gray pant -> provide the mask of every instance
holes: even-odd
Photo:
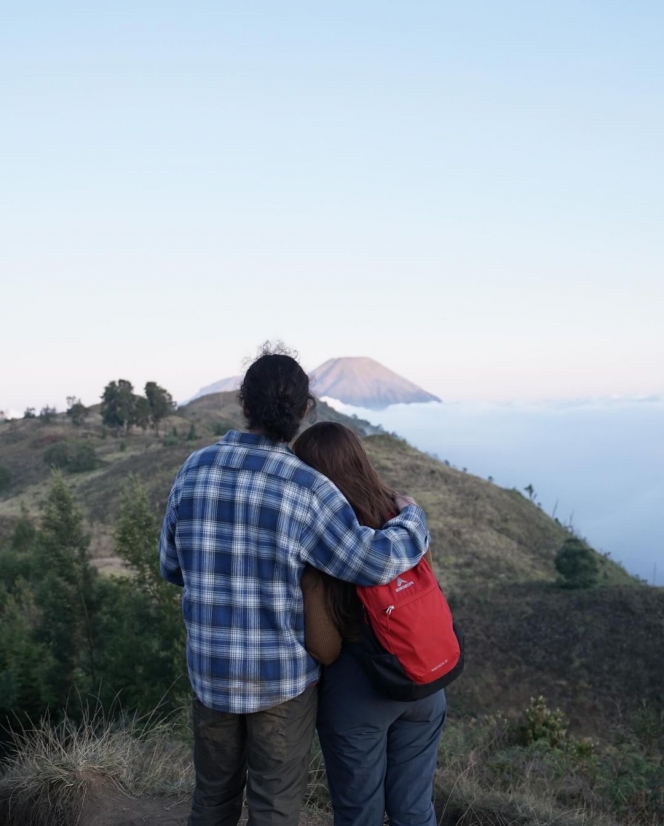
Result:
[[[432,801],[432,790],[439,740],[446,714],[446,698],[443,690],[423,699],[411,702],[394,701],[376,691],[364,672],[351,644],[344,644],[341,656],[324,670],[319,698],[318,731],[324,757],[333,809],[335,826],[382,826],[387,811],[391,826],[436,826],[437,820]]]
[[[241,816],[244,786],[246,782],[249,811],[249,826],[297,826],[302,795],[306,786],[309,752],[315,728],[317,689],[313,685],[298,697],[266,710],[249,714],[233,714],[208,709],[196,697],[193,702],[194,758],[196,783],[189,826],[236,826]]]

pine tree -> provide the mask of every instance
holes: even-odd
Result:
[[[48,677],[51,704],[59,706],[65,705],[76,683],[80,690],[96,682],[94,644],[92,635],[91,612],[94,572],[89,563],[89,537],[84,530],[82,516],[61,474],[54,471],[43,520],[37,554],[41,577],[35,588],[35,600],[42,616],[36,634],[39,642],[45,645],[52,653],[54,661]]]
[[[599,567],[596,555],[581,539],[571,538],[565,541],[555,557],[555,565],[558,572],[562,576],[561,584],[568,588],[578,589],[589,588],[597,584],[599,573]]]

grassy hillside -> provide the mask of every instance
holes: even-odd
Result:
[[[467,640],[467,666],[463,677],[449,689],[450,711],[435,779],[440,826],[541,826],[555,823],[559,826],[661,826],[664,798],[664,590],[645,587],[610,560],[598,555],[602,585],[582,592],[558,588],[553,557],[569,533],[516,490],[506,490],[445,465],[363,421],[347,418],[321,403],[317,418],[341,421],[363,435],[369,455],[387,484],[414,496],[426,511],[432,533],[435,567]],[[146,591],[139,578],[107,579],[122,567],[114,554],[113,536],[123,487],[130,473],[141,479],[155,512],[161,514],[176,471],[190,452],[215,441],[228,429],[245,426],[233,392],[196,399],[162,424],[160,435],[138,431],[115,435],[104,429],[97,409],[77,428],[62,414],[47,422],[36,418],[0,424],[0,465],[11,472],[11,487],[0,495],[0,550],[26,507],[36,519],[48,494],[50,469],[45,459],[56,451],[85,456],[87,470],[66,473],[66,481],[83,510],[95,564],[104,576],[91,578],[98,601],[108,592],[114,598],[97,606],[91,645],[97,664],[117,679],[124,692],[141,682],[141,669],[163,666],[151,653],[155,639],[177,639],[172,627],[160,638],[154,633],[160,614],[140,606]],[[174,823],[186,822],[186,801],[175,816],[172,802],[144,795],[190,791],[189,724],[185,719],[185,736],[157,728],[124,732],[113,717],[100,727],[85,720],[76,731],[47,722],[26,738],[0,778],[0,822],[12,810],[11,824],[121,823],[116,789],[122,789],[123,811],[155,825],[168,810]],[[41,661],[20,647],[10,652],[27,687],[34,685]],[[38,622],[41,616],[28,594],[21,603],[18,585],[13,597],[15,623]],[[326,806],[320,763],[312,767],[309,803]],[[178,630],[181,624],[175,592],[154,573],[160,587],[166,589]],[[136,648],[138,627],[148,629],[149,647]],[[151,565],[157,527],[144,546]],[[328,815],[314,818],[309,810],[302,823],[329,823]],[[144,684],[161,690],[164,680],[146,679]],[[39,592],[42,605],[45,596],[60,592],[52,587]],[[3,640],[16,639],[10,623]],[[30,570],[14,557],[15,570]],[[567,712],[571,731],[556,707]],[[63,641],[73,635],[67,624]]]
[[[517,491],[505,489],[445,465],[363,421],[348,418],[321,403],[316,418],[341,421],[363,435],[368,453],[387,483],[414,496],[427,513],[432,534],[434,562],[440,579],[468,636],[468,673],[452,691],[458,708],[469,712],[524,707],[530,696],[543,693],[563,707],[578,723],[600,706],[606,713],[617,704],[627,706],[636,698],[660,702],[664,671],[656,651],[663,650],[664,592],[639,586],[620,566],[598,555],[604,587],[577,594],[555,587],[554,555],[569,533]],[[123,483],[131,472],[142,480],[158,513],[162,511],[176,470],[192,451],[217,440],[225,430],[245,426],[235,393],[219,393],[195,400],[163,423],[160,436],[141,431],[115,436],[102,427],[99,412],[94,410],[85,424],[76,428],[62,414],[49,424],[36,419],[7,423],[0,427],[0,463],[12,472],[12,488],[0,501],[0,540],[10,532],[24,505],[36,517],[47,490],[49,471],[43,453],[59,441],[93,445],[99,465],[88,472],[68,474],[67,478],[83,510],[92,538],[91,552],[101,572],[114,572],[121,567],[113,552],[112,532]]]
[[[550,581],[556,578],[552,559],[568,533],[517,491],[507,491],[475,476],[450,468],[361,420],[349,418],[320,402],[316,414],[317,420],[340,421],[365,436],[368,453],[387,483],[414,496],[426,511],[434,541],[434,555],[442,580],[449,589],[471,582],[500,581],[505,582]],[[11,470],[12,488],[0,501],[0,538],[7,535],[20,514],[21,504],[36,514],[46,492],[50,472],[44,458],[46,451],[58,442],[92,445],[98,457],[98,467],[85,473],[71,473],[68,478],[93,533],[93,553],[103,566],[112,564],[110,529],[117,510],[122,483],[131,472],[143,480],[157,509],[162,511],[176,471],[192,451],[217,440],[228,428],[243,429],[244,421],[234,392],[207,395],[182,408],[162,424],[160,436],[135,429],[130,433],[115,436],[102,427],[100,413],[94,409],[85,424],[75,428],[63,413],[47,424],[38,419],[13,421],[0,426],[0,464]],[[632,581],[620,567],[601,557],[604,582],[621,583]]]
[[[503,489],[475,476],[453,469],[411,447],[405,442],[386,435],[368,437],[365,442],[370,456],[382,476],[388,483],[413,495],[426,511],[432,534],[434,559],[442,582],[453,590],[471,583],[483,584],[503,582],[553,581],[556,577],[553,561],[556,552],[569,534],[565,529],[517,491]],[[626,584],[635,582],[622,568],[604,557],[599,556],[602,580],[606,584]]]
[[[468,646],[468,663],[462,680],[450,688],[450,696],[458,711],[493,713],[500,710],[524,708],[535,694],[545,694],[548,704],[565,709],[575,730],[601,736],[645,706],[664,709],[664,590],[645,587],[615,586],[579,591],[562,590],[545,583],[496,584],[488,589],[475,586],[456,590],[452,598],[455,614],[466,634]]]

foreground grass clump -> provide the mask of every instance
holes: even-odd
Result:
[[[507,823],[528,826],[619,826],[659,826],[664,823],[664,716],[646,708],[634,715],[629,725],[616,728],[604,742],[569,735],[565,716],[558,710],[549,709],[543,697],[537,697],[516,720],[500,715],[451,722],[443,734],[436,784],[442,826],[502,826]]]
[[[88,715],[77,725],[65,720],[55,725],[45,718],[35,727],[13,735],[0,779],[0,821],[8,826],[28,824],[32,826],[67,826],[77,823],[87,799],[121,792],[132,795],[189,793],[194,785],[190,756],[190,747],[184,740],[180,725],[137,720],[112,722],[100,715]]]
[[[664,716],[646,707],[602,742],[570,735],[563,713],[549,708],[539,696],[515,719],[499,715],[450,721],[443,735],[435,784],[438,826],[662,826],[664,822]],[[78,726],[65,721],[56,725],[45,719],[41,724],[14,736],[0,782],[0,822],[9,826],[61,826],[77,823],[88,801],[106,801],[109,807],[118,793],[135,796],[191,794],[193,783],[189,721],[184,713],[171,725],[143,720],[112,722],[100,715],[85,718]],[[306,813],[328,823],[330,809],[320,748],[315,745],[310,766],[308,787],[303,800]]]

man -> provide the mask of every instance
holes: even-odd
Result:
[[[346,581],[367,585],[387,582],[416,564],[428,547],[429,537],[423,511],[403,496],[397,503],[402,512],[379,531],[360,526],[350,505],[331,482],[296,458],[288,446],[312,403],[308,378],[295,359],[281,352],[266,351],[248,369],[239,394],[250,432],[229,431],[218,443],[192,454],[178,473],[170,496],[160,541],[161,572],[168,581],[183,587],[182,608],[187,631],[187,664],[194,695],[194,763],[197,777],[189,826],[236,826],[240,817],[246,781],[250,826],[297,826],[309,751],[315,725],[318,666],[304,649],[304,619],[300,579],[306,563]]]

